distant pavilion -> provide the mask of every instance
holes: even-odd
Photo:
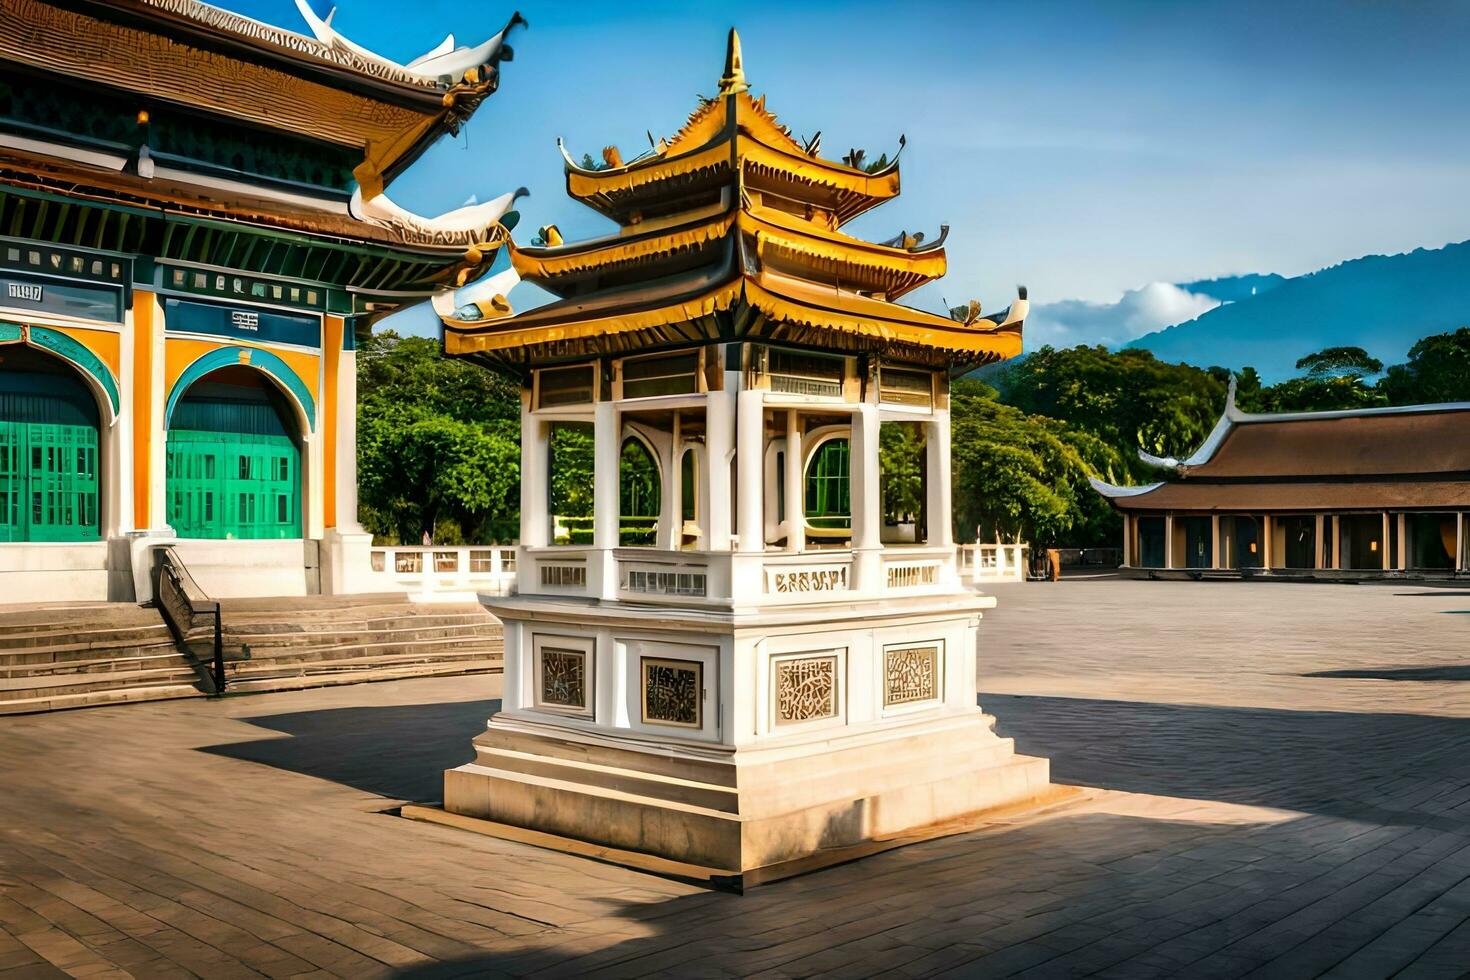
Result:
[[[1470,511],[1470,403],[1287,414],[1250,414],[1235,408],[1233,388],[1225,412],[1203,445],[1184,461],[1139,455],[1170,474],[1162,483],[1125,488],[1093,480],[1093,485],[1124,517],[1123,567],[1127,570],[1160,577],[1223,571],[1243,575],[1358,577],[1411,574],[1451,577],[1468,573],[1465,512]]]

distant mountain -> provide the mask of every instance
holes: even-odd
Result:
[[[1124,293],[1116,301],[1106,302],[1070,299],[1032,305],[1025,328],[1026,347],[1031,350],[1044,345],[1062,348],[1085,344],[1116,348],[1157,330],[1195,318],[1221,304],[1246,299],[1262,293],[1287,280],[1278,275],[1249,274],[1183,283],[1152,282]]]
[[[1248,274],[1215,278],[1175,284],[1177,288],[1190,293],[1205,295],[1224,303],[1238,302],[1266,292],[1288,281],[1286,277],[1273,273],[1267,274]]]
[[[1470,324],[1470,242],[1394,255],[1375,255],[1348,261],[1311,274],[1284,280],[1280,276],[1244,277],[1179,284],[1182,290],[1219,297],[1224,303],[1188,321],[1136,338],[1124,346],[1148,349],[1162,360],[1206,366],[1255,367],[1268,384],[1296,375],[1296,359],[1329,346],[1360,346],[1387,364],[1403,362],[1410,347],[1420,338]],[[1210,283],[1223,283],[1215,288],[1232,294],[1231,300],[1209,288]]]

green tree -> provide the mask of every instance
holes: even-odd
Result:
[[[1027,413],[997,400],[995,390],[979,382],[961,380],[952,386],[952,469],[954,476],[954,518],[958,537],[968,541],[979,528],[980,537],[1019,537],[1037,547],[1065,544],[1087,546],[1115,544],[1121,522],[1089,483],[1089,476],[1116,482],[1124,471],[1123,458],[1115,447],[1096,435],[1080,431],[1060,421]]]
[[[1307,377],[1318,378],[1340,377],[1354,375],[1364,377],[1379,374],[1383,369],[1382,361],[1368,354],[1364,348],[1352,345],[1327,348],[1299,359],[1295,365],[1298,370],[1307,372]]]
[[[1409,350],[1407,363],[1391,367],[1377,385],[1389,404],[1402,405],[1470,401],[1470,327],[1461,327],[1455,331],[1423,338]]]
[[[1193,451],[1201,444],[1215,424],[1224,406],[1228,374],[1218,369],[1209,371],[1182,364],[1166,364],[1146,350],[1124,349],[1113,353],[1102,346],[1061,349],[1044,346],[997,375],[1004,402],[1030,413],[1062,421],[1073,430],[1091,434],[1123,455],[1125,473],[1142,478],[1150,473],[1136,458],[1138,448],[1159,456],[1179,456]]]
[[[517,533],[519,497],[519,389],[516,383],[466,362],[443,357],[437,341],[385,331],[367,339],[359,349],[358,464],[361,519],[365,528],[389,543],[417,544],[426,529],[442,544],[510,541]]]
[[[900,422],[887,422],[880,425],[879,454],[884,520],[889,523],[904,523],[917,517],[923,509],[926,448],[922,427],[914,423]]]
[[[1387,396],[1377,387],[1367,383],[1367,377],[1382,371],[1382,363],[1360,347],[1333,347],[1305,356],[1297,361],[1296,367],[1306,373],[1301,376],[1261,389],[1241,407],[1252,411],[1273,412],[1290,412],[1340,410],[1374,407],[1387,404]]]

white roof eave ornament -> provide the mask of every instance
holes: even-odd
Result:
[[[367,61],[374,62],[427,81],[435,81],[447,77],[457,82],[468,71],[503,60],[509,60],[512,51],[503,43],[514,26],[526,24],[519,12],[514,13],[504,28],[490,39],[475,47],[455,48],[453,34],[449,35],[431,50],[405,64],[394,61],[353,42],[339,34],[330,24],[336,12],[335,5],[323,19],[312,8],[309,0],[295,0],[298,11],[317,41],[330,48],[348,51]]]
[[[349,203],[349,212],[355,219],[382,227],[407,238],[429,241],[437,245],[452,246],[472,245],[491,241],[493,232],[511,210],[518,198],[529,193],[524,187],[504,194],[488,202],[459,208],[431,218],[418,215],[399,206],[383,193],[365,200],[360,187],[355,189]]]
[[[508,268],[499,273],[485,277],[459,289],[442,289],[435,292],[431,299],[431,305],[437,315],[442,318],[455,317],[464,307],[497,297],[505,297],[521,280],[516,268]]]

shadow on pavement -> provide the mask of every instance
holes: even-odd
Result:
[[[980,702],[998,718],[997,732],[1016,738],[1018,751],[1051,758],[1054,782],[1141,793],[1281,808],[1389,824],[1423,826],[1470,834],[1470,814],[1462,805],[1470,794],[1470,719],[1411,715],[1260,709],[988,694]]]
[[[501,707],[499,699],[474,701],[390,706],[350,707],[250,717],[239,720],[290,736],[209,746],[201,751],[309,775],[396,800],[430,803],[442,802],[443,770],[467,763],[475,756],[470,741],[484,730],[487,719]]]

